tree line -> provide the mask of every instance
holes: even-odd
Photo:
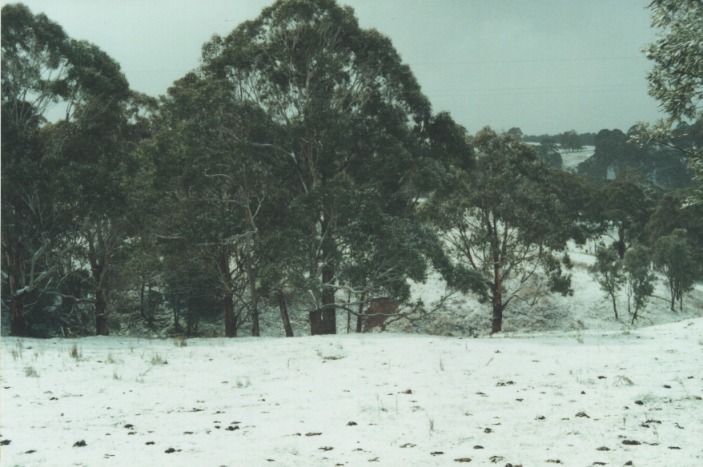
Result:
[[[292,336],[290,306],[306,310],[310,334],[335,334],[340,311],[364,321],[373,301],[382,297],[411,304],[410,282],[423,282],[431,272],[440,273],[450,288],[490,301],[492,332],[501,332],[504,311],[512,301],[527,299],[526,291],[571,293],[567,241],[582,243],[608,232],[617,232],[613,247],[621,260],[636,245],[670,236],[684,243],[688,257],[700,265],[700,204],[690,203],[688,193],[663,193],[625,170],[617,180],[606,184],[550,168],[536,149],[509,132],[501,134],[487,128],[471,136],[446,113],[436,113],[387,36],[360,27],[352,9],[330,0],[278,1],[225,36],[215,36],[202,47],[201,65],[172,84],[166,95],[155,98],[132,91],[118,64],[93,44],[69,38],[58,24],[18,3],[2,7],[2,235],[3,315],[8,316],[11,336],[110,334],[126,320],[137,320],[148,328],[197,336],[202,319],[220,319],[224,336],[261,335],[261,315],[277,310],[286,336]],[[170,311],[166,323],[158,310]],[[60,108],[60,119],[48,118]]]

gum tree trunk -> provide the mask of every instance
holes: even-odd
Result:
[[[322,334],[336,334],[336,324],[335,289],[331,288],[325,288],[322,292]],[[334,267],[330,265],[323,266],[322,275],[323,284],[332,284],[334,280]]]
[[[322,313],[320,309],[317,309],[309,312],[309,314],[311,335],[319,335],[323,334],[323,328]]]
[[[101,336],[109,336],[108,319],[107,295],[105,289],[99,286],[96,289],[95,309],[96,329],[96,335]]]
[[[276,296],[279,307],[282,320],[286,337],[292,337],[294,336],[288,313],[287,305],[283,291],[277,290]]]
[[[222,307],[224,314],[225,333],[225,337],[232,338],[237,337],[237,322],[236,317],[234,313],[233,300],[233,294],[229,292],[226,292],[223,297],[222,302]]]

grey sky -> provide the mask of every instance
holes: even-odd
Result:
[[[571,129],[583,132],[611,128],[626,130],[637,121],[654,121],[659,115],[656,102],[647,95],[646,73],[652,67],[640,51],[655,38],[646,7],[648,0],[337,0],[353,7],[362,27],[375,28],[390,37],[405,62],[410,65],[435,111],[448,111],[472,133],[487,125],[503,131],[516,126],[528,134],[556,133]],[[94,43],[120,63],[133,89],[155,96],[165,93],[170,84],[198,65],[201,46],[215,33],[226,34],[243,21],[254,18],[271,0],[24,0],[34,14],[42,11],[61,25],[71,37]]]

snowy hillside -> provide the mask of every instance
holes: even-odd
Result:
[[[141,340],[129,338],[89,338],[77,340],[38,340],[6,338],[2,341],[2,428],[0,435],[2,466],[126,465],[133,466],[344,466],[373,465],[396,466],[452,465],[469,462],[473,465],[597,465],[682,466],[703,465],[703,399],[703,319],[692,319],[630,332],[563,332],[531,335],[527,337],[470,339],[390,334],[356,335],[286,339],[245,339]]]
[[[523,302],[513,301],[504,313],[503,333],[509,335],[537,332],[590,330],[595,331],[623,331],[694,318],[703,317],[703,284],[699,284],[685,296],[684,311],[670,312],[669,291],[662,276],[658,274],[654,293],[646,307],[640,313],[640,317],[633,325],[627,312],[627,301],[625,292],[621,290],[617,303],[620,319],[615,320],[611,302],[587,269],[594,263],[593,245],[577,246],[572,243],[569,248],[569,255],[573,264],[571,271],[573,296],[549,295],[542,297],[532,306]],[[481,303],[472,295],[453,294],[444,303],[443,307],[425,318],[411,323],[402,321],[393,324],[389,328],[396,331],[425,333],[452,336],[487,336],[490,330],[491,303]],[[447,292],[440,277],[434,275],[424,284],[416,284],[412,294],[423,301],[428,309],[432,309]]]
[[[562,165],[563,170],[568,171],[576,171],[577,166],[589,158],[594,154],[595,148],[594,146],[584,146],[581,150],[575,151],[568,151],[560,150],[561,155],[563,164]]]

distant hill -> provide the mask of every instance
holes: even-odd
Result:
[[[602,130],[596,135],[595,144],[592,155],[578,164],[576,168],[578,174],[601,180],[612,180],[625,168],[634,169],[655,185],[663,189],[682,188],[688,186],[692,182],[691,175],[687,168],[687,160],[678,151],[653,145],[641,146],[632,142],[630,136],[617,129],[614,130]]]

